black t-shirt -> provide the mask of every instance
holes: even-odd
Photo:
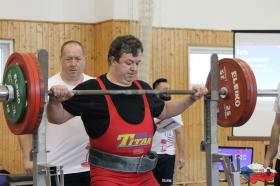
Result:
[[[85,128],[88,134],[91,138],[95,138],[101,136],[105,132],[109,125],[109,115],[107,103],[104,95],[80,95],[82,96],[75,95],[70,99],[62,103],[65,109],[70,113],[76,116],[81,116],[84,123]],[[111,98],[120,116],[127,122],[133,124],[137,124],[141,122],[144,118],[144,103],[143,99],[141,95],[121,95],[110,95]],[[157,96],[150,94],[147,96],[151,112],[152,117],[158,117],[161,113],[164,107],[164,101],[160,100]],[[110,82],[106,77],[106,75],[102,75],[100,78],[108,90],[118,90],[135,89],[139,89],[134,82],[130,87],[125,87],[119,86]],[[101,89],[96,79],[91,79],[80,84],[73,89],[80,90],[99,90]],[[151,87],[146,83],[142,81],[139,81],[143,89],[151,89]]]

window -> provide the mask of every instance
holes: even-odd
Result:
[[[214,52],[215,53],[217,54],[219,59],[226,58],[232,58],[233,56],[233,50],[232,48],[214,47],[189,47],[189,79],[190,85],[199,84],[205,84],[209,73],[210,72],[211,60],[211,56]]]
[[[6,62],[8,58],[13,51],[13,41],[11,40],[0,40],[0,74],[1,72],[0,78],[0,82],[2,82],[3,72],[3,71],[5,67]]]

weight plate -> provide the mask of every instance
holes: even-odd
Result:
[[[25,133],[33,133],[35,129],[37,129],[41,121],[42,116],[44,109],[44,92],[43,75],[40,67],[36,57],[34,55],[30,54],[26,53],[28,54],[22,54],[29,60],[27,61],[31,61],[35,62],[30,66],[34,69],[32,71],[37,73],[33,73],[33,77],[34,79],[33,84],[29,84],[36,89],[29,89],[32,100],[30,108],[34,109],[34,111],[32,115],[31,114],[29,118],[31,123],[25,131]],[[36,116],[37,117],[32,117],[33,114],[34,116]]]
[[[26,84],[24,76],[18,64],[10,64],[5,72],[3,78],[3,85],[10,85],[13,87],[14,91],[14,97],[13,101],[5,102],[3,103],[3,107],[4,113],[9,121],[14,124],[18,123],[22,118],[25,112],[26,102]]]
[[[244,61],[240,62],[240,60],[234,59],[225,58],[218,61],[219,64],[218,85],[220,91],[223,88],[227,89],[228,95],[225,97],[220,96],[218,102],[218,106],[217,121],[219,126],[226,127],[234,127],[243,125],[249,118],[247,117],[251,115],[254,109],[255,101],[256,97],[254,93],[256,86],[251,84],[253,83],[253,76],[246,74],[250,71],[246,70],[250,67],[244,65]],[[209,73],[206,85],[209,90],[211,90],[210,77]]]
[[[234,127],[239,126],[240,126],[246,123],[251,117],[255,109],[256,104],[257,100],[257,85],[255,77],[253,72],[249,65],[247,63],[240,59],[236,59],[234,60],[238,61],[241,66],[243,66],[243,68],[245,72],[247,81],[248,81],[248,89],[250,89],[249,92],[250,93],[248,98],[247,101],[249,104],[249,108],[244,114],[240,123],[240,125],[237,125]]]
[[[26,134],[31,134],[38,126],[41,120],[42,115],[44,106],[44,91],[43,80],[39,64],[37,60],[33,54],[29,53],[24,53],[14,52],[9,58],[7,62],[5,67],[5,71],[7,70],[9,65],[14,64],[18,64],[23,73],[24,77],[26,81],[26,93],[27,97],[26,102],[25,112],[22,118],[15,124],[11,122],[6,114],[5,115],[6,121],[10,129],[13,133],[17,135]]]

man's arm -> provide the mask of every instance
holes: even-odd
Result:
[[[51,87],[50,91],[51,91],[53,95],[51,97],[50,95],[49,101],[47,105],[47,117],[49,122],[56,124],[61,124],[74,117],[74,116],[65,110],[61,102],[65,101],[72,97],[74,94],[64,86],[60,85],[56,85],[56,86]]]
[[[271,132],[270,144],[267,151],[265,156],[264,167],[268,167],[271,163],[276,155],[278,150],[279,141],[280,129],[280,113],[276,113],[275,116],[274,122],[272,127]]]
[[[173,101],[166,101],[165,104],[164,108],[159,117],[157,118],[161,120],[162,120],[173,117],[182,113],[183,112],[195,102],[196,100],[194,99],[190,96],[184,96],[184,97],[177,99]]]
[[[165,102],[165,105],[163,110],[158,118],[158,119],[163,120],[180,114],[192,105],[195,101],[199,99],[208,93],[208,89],[202,86],[196,86],[192,88],[195,93],[192,95],[187,95],[173,101],[169,101]]]
[[[178,161],[178,168],[181,169],[184,167],[185,163],[185,149],[184,145],[185,147],[184,138],[184,132],[183,127],[182,127],[175,129],[175,131],[176,143],[178,151],[178,156],[176,157]]]
[[[30,155],[32,148],[32,135],[19,135],[18,138],[19,143],[23,154],[23,158],[24,164],[25,173],[29,175],[32,175],[33,169],[33,163],[30,159]]]

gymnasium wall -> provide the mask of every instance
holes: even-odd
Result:
[[[49,77],[60,70],[59,63],[59,52],[61,44],[65,41],[71,39],[76,39],[82,42],[86,48],[87,61],[86,72],[91,75],[97,76],[107,71],[108,64],[106,59],[108,47],[111,41],[115,36],[128,33],[131,22],[123,20],[111,20],[94,24],[74,24],[68,23],[28,21],[0,20],[0,39],[14,39],[14,51],[36,52],[39,48],[46,48],[49,52]],[[152,74],[150,82],[159,77],[167,77],[173,89],[188,89],[188,46],[207,46],[232,47],[233,36],[230,31],[198,29],[189,29],[165,28],[153,27],[153,34],[152,63]],[[205,153],[200,151],[200,144],[204,137],[204,128],[203,101],[199,101],[183,114],[185,139],[186,165],[182,170],[176,170],[176,179],[178,183],[193,185],[205,185],[206,174],[205,159]],[[21,156],[22,156],[17,139],[7,128],[1,106],[0,111],[0,163],[4,168],[13,173],[23,173]],[[227,137],[231,135],[232,129],[227,129],[218,127],[218,141],[219,145],[247,146],[251,146],[255,148],[254,160],[261,163],[263,160],[266,141],[245,141],[239,140],[229,141]]]
[[[153,0],[154,14],[153,25],[161,27],[188,28],[229,30],[234,29],[267,29],[269,30],[280,29],[280,24],[279,20],[280,14],[278,7],[280,6],[280,1],[276,0],[230,0],[226,1],[222,0],[213,0],[209,1],[201,0]],[[137,8],[143,0],[58,0],[26,0],[22,1],[16,0],[10,0],[8,1],[2,1],[0,8],[0,17],[5,19],[24,20],[34,20],[87,23],[95,23],[114,19],[133,20],[138,19],[141,13]]]

